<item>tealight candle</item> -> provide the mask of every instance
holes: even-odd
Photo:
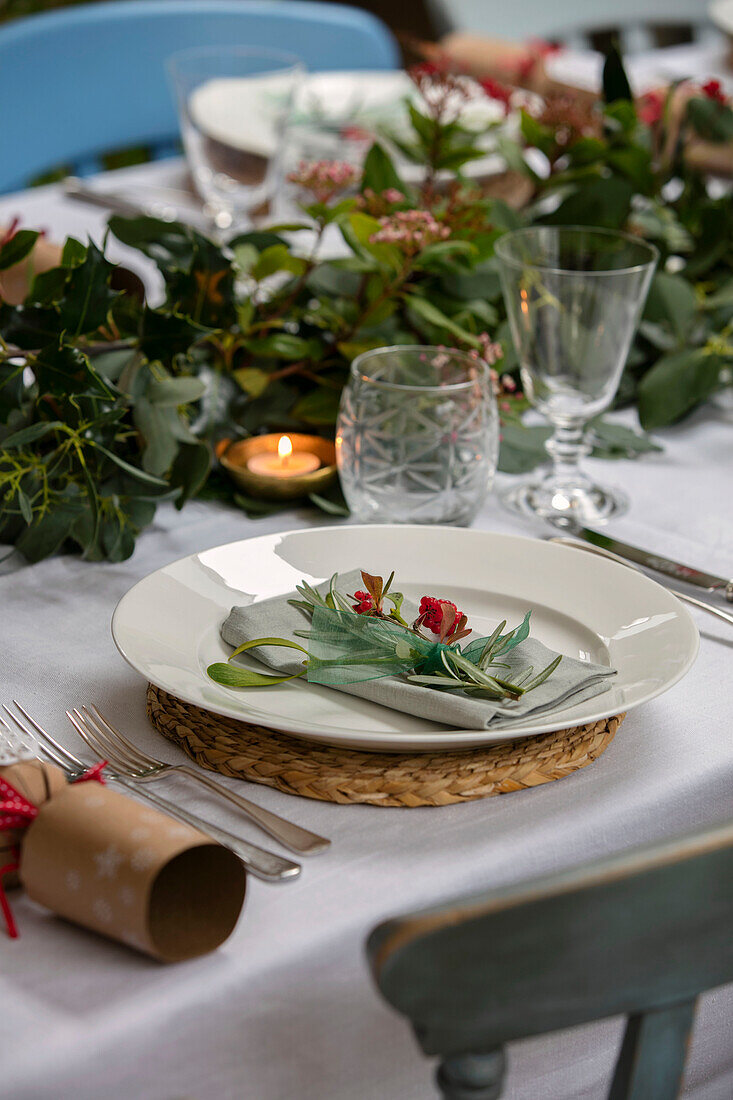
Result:
[[[309,451],[293,451],[292,441],[285,435],[279,439],[277,452],[269,451],[263,451],[252,455],[246,462],[247,469],[252,473],[269,477],[285,479],[304,475],[319,469],[321,462],[317,455]]]
[[[248,496],[271,500],[293,500],[314,493],[323,493],[337,477],[334,441],[313,435],[294,433],[289,436],[270,434],[250,437],[234,442],[223,440],[216,451],[219,462],[238,487]]]

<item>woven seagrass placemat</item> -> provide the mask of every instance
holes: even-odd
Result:
[[[226,718],[184,702],[150,684],[147,693],[148,716],[157,730],[181,747],[196,762],[213,771],[270,786],[285,792],[336,803],[362,803],[393,807],[441,806],[520,790],[560,779],[591,763],[608,747],[625,715],[621,714],[591,724],[466,751],[404,754],[378,753],[321,745],[258,726]]]

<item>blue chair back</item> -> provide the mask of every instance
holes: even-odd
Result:
[[[388,29],[370,14],[346,6],[286,0],[117,0],[33,16],[0,27],[0,193],[21,188],[42,171],[63,163],[82,176],[99,169],[98,155],[109,150],[147,144],[157,157],[174,151],[178,134],[177,114],[165,69],[165,61],[173,52],[193,46],[248,45],[275,48],[298,55],[312,71],[351,69],[389,70],[398,66],[398,48]]]

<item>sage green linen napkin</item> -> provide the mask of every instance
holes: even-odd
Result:
[[[334,689],[446,726],[465,729],[506,728],[525,720],[527,716],[540,717],[576,704],[608,690],[608,679],[616,673],[614,669],[564,656],[559,665],[547,680],[517,701],[499,702],[471,697],[460,691],[437,690],[411,683],[396,676],[341,685]],[[283,637],[298,642],[307,648],[307,641],[295,636],[295,631],[308,629],[309,619],[300,609],[290,606],[288,600],[298,595],[294,593],[244,606],[234,606],[221,628],[221,637],[234,648],[260,637]],[[502,658],[511,668],[501,673],[509,680],[522,669],[532,664],[536,674],[558,655],[531,636]],[[283,648],[270,646],[257,649],[256,656],[261,662],[283,674],[297,673],[302,666],[303,655]],[[338,587],[341,592],[352,593],[363,586],[359,570],[339,575]],[[405,599],[401,614],[410,623],[418,614],[416,606]],[[324,595],[329,586],[325,583],[317,587]]]

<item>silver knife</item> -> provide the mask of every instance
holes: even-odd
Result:
[[[116,213],[126,217],[135,217],[144,216],[153,217],[169,223],[177,222],[203,228],[206,224],[204,216],[197,214],[195,210],[189,207],[178,206],[166,200],[165,196],[171,192],[161,192],[161,197],[157,198],[153,197],[143,203],[137,202],[116,191],[97,189],[87,185],[76,177],[70,177],[63,181],[63,187],[66,197]]]
[[[587,528],[578,526],[571,521],[562,519],[553,525],[591,544],[652,570],[703,589],[709,592],[722,594],[728,602],[733,602],[733,579],[727,579],[686,566],[660,555],[649,552]]]

